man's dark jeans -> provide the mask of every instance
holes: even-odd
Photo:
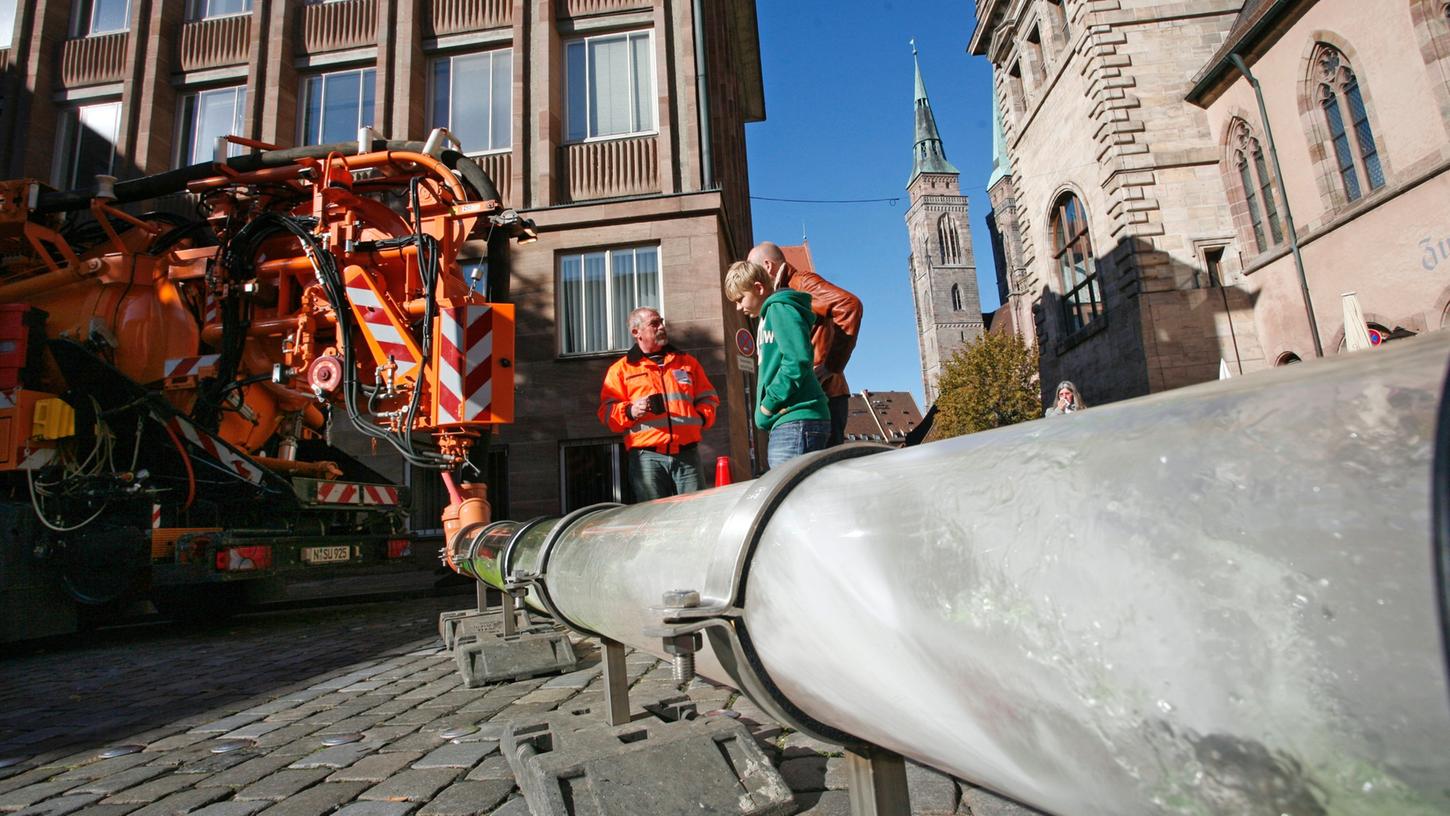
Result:
[[[628,468],[630,481],[636,503],[696,491],[701,488],[701,473],[698,447],[691,447],[675,455],[662,454],[651,450],[634,449],[628,452]]]
[[[812,419],[779,423],[769,431],[767,463],[772,468],[805,453],[826,449],[830,431],[830,420],[816,420]]]

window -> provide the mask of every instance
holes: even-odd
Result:
[[[652,32],[646,31],[575,40],[566,45],[567,140],[574,141],[654,131],[657,104],[652,53]]]
[[[83,37],[122,32],[129,29],[129,0],[77,0],[71,33],[72,37]]]
[[[1021,63],[1020,59],[1013,62],[1008,71],[1007,85],[1011,110],[1019,112],[1025,110],[1026,105],[1022,74]]]
[[[1069,335],[1085,327],[1102,314],[1103,307],[1085,212],[1073,193],[1065,193],[1058,200],[1052,212],[1051,231],[1056,265],[1061,278],[1063,295],[1062,311],[1065,331]]]
[[[511,144],[512,52],[510,48],[489,52],[444,58],[435,61],[432,77],[432,127],[445,127],[452,133],[469,153],[508,150]]]
[[[247,95],[245,87],[234,87],[199,92],[185,96],[182,101],[180,147],[178,158],[179,167],[214,161],[216,140],[221,137],[242,133],[244,128],[244,112]],[[228,155],[240,155],[241,147],[234,144],[229,146]]]
[[[188,7],[187,20],[202,20],[248,13],[252,10],[252,0],[189,0]]]
[[[408,530],[417,533],[435,535],[442,534],[442,514],[450,500],[438,471],[431,468],[421,468],[405,463],[405,482],[409,489],[411,504],[409,511]],[[486,498],[490,506],[492,519],[505,519],[510,517],[508,479],[508,448],[504,444],[476,445],[469,453],[470,466],[465,466],[465,470],[471,477],[463,481],[483,481],[487,487]]]
[[[1367,191],[1377,190],[1384,185],[1384,172],[1367,110],[1356,74],[1338,49],[1320,42],[1311,63],[1315,76],[1318,105],[1322,111],[1331,147],[1332,157],[1347,200],[1353,203]]]
[[[960,287],[958,284],[953,284],[950,291],[952,307],[954,311],[962,311],[963,305]]]
[[[1057,42],[1065,47],[1070,41],[1070,32],[1063,0],[1048,0],[1045,4],[1046,15],[1049,20]]]
[[[1027,36],[1024,49],[1027,55],[1028,69],[1032,86],[1036,87],[1045,81],[1046,74],[1042,48],[1040,30],[1039,26],[1034,26]]]
[[[1245,202],[1250,226],[1254,240],[1254,250],[1259,253],[1283,241],[1283,233],[1272,183],[1260,143],[1246,122],[1237,118],[1230,127],[1233,153],[1233,163]]]
[[[1206,276],[1206,285],[1211,288],[1223,288],[1223,276],[1222,263],[1226,248],[1220,246],[1205,248],[1203,256]]]
[[[355,140],[360,127],[373,124],[375,69],[368,68],[313,76],[305,80],[305,111],[302,139],[304,144],[326,144]]]
[[[121,102],[109,102],[78,107],[67,112],[62,122],[61,147],[56,159],[56,180],[61,189],[67,190],[92,184],[96,175],[112,175],[114,170],[115,147],[119,134]]]
[[[560,332],[562,353],[568,355],[624,350],[632,344],[627,318],[634,309],[642,306],[661,307],[658,246],[612,249],[560,256]]]
[[[960,264],[962,259],[961,244],[956,225],[952,221],[950,214],[943,214],[938,220],[937,228],[938,236],[938,262],[944,264]]]
[[[14,40],[15,19],[18,0],[0,0],[0,49],[8,49],[12,47]]]
[[[560,448],[561,482],[561,512],[568,513],[580,508],[604,502],[630,503],[633,499],[625,473],[624,445],[618,440],[592,440],[588,441],[563,441]]]

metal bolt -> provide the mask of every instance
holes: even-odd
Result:
[[[678,685],[690,682],[695,677],[695,655],[691,652],[674,655],[672,661],[674,683]]]

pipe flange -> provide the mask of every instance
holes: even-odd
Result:
[[[499,520],[484,525],[478,530],[467,535],[466,540],[461,552],[455,554],[459,566],[456,571],[467,575],[477,581],[485,580],[470,566],[477,557],[482,542],[494,531],[518,523],[510,520]]]
[[[549,516],[537,516],[521,523],[506,543],[502,554],[499,560],[499,570],[502,583],[508,584],[514,571],[513,561],[518,543],[528,531],[549,519]]]
[[[550,596],[547,585],[548,567],[553,548],[562,536],[562,533],[579,520],[590,515],[622,506],[618,503],[600,503],[575,510],[559,519],[541,545],[533,588],[548,613],[557,622],[582,635],[597,638],[605,638],[605,636],[572,621],[562,614]]]

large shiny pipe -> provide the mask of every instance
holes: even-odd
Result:
[[[847,446],[802,458],[755,481],[631,507],[598,509],[534,524],[532,545],[515,548],[511,568],[534,574],[534,599],[571,625],[661,655],[660,641],[641,632],[658,624],[665,590],[698,589],[713,625],[698,664],[701,673],[734,685],[789,723],[843,742],[879,745],[1051,812],[1069,814],[1290,813],[1442,813],[1450,810],[1450,710],[1438,561],[1445,546],[1432,529],[1433,474],[1450,339],[1443,333],[1387,348],[1172,392],[904,450],[861,456]]]

